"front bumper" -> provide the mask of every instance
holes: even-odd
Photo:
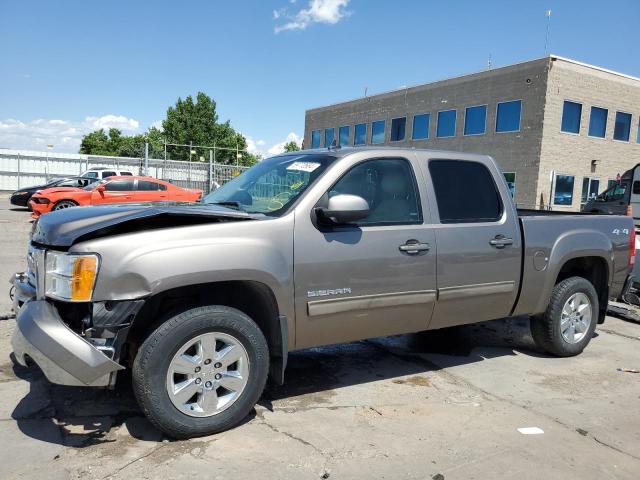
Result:
[[[23,207],[27,207],[29,201],[31,197],[31,195],[27,194],[21,195],[17,195],[13,194],[10,198],[10,204]]]
[[[12,339],[12,347],[18,362],[26,366],[28,358],[32,359],[40,368],[49,381],[56,384],[79,386],[110,386],[111,373],[125,368],[108,358],[104,353],[74,332],[64,323],[53,305],[45,300],[30,300],[23,305],[17,317],[17,326]]]

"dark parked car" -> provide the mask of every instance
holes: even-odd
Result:
[[[23,188],[16,191],[11,195],[10,200],[11,204],[22,207],[29,207],[29,202],[32,196],[33,195],[43,189],[54,187],[75,187],[82,188],[92,181],[92,178],[74,177],[68,177],[66,178],[59,178],[51,180],[45,184]]]

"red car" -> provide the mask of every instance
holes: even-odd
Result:
[[[184,189],[167,182],[150,177],[136,176],[113,176],[106,179],[92,183],[83,188],[63,187],[56,187],[45,189],[32,196],[30,203],[33,210],[32,217],[36,218],[51,211],[77,206],[97,205],[111,203],[135,202],[173,201],[196,202],[202,197],[202,190],[196,189]]]

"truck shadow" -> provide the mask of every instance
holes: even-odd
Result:
[[[452,366],[478,362],[501,356],[515,355],[514,350],[537,356],[528,332],[528,319],[508,319],[458,327],[451,329],[367,340],[294,352],[290,354],[284,386],[269,384],[258,404],[269,410],[281,404],[294,408],[304,404],[306,398],[311,402],[317,401],[318,396],[331,396],[333,390],[388,379],[402,384],[401,377],[421,374]],[[13,375],[29,382],[29,391],[14,408],[12,415],[22,433],[38,440],[78,448],[121,440],[127,436],[146,441],[163,441],[163,436],[146,419],[138,407],[132,392],[130,377],[125,374],[119,378],[117,387],[113,390],[67,387],[50,384],[37,367],[22,367],[14,361]],[[244,420],[249,423],[255,416],[255,411]]]

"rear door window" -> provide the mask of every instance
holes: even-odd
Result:
[[[115,171],[104,171],[102,174],[102,179],[107,178],[111,176],[115,176],[117,175]]]
[[[462,160],[438,160],[429,160],[429,170],[435,192],[438,208],[441,223],[464,223],[495,222],[502,217],[503,207],[500,195],[491,173],[486,166],[478,162]]]
[[[140,191],[157,191],[166,190],[166,186],[163,185],[157,182],[145,180],[139,180],[137,190]]]
[[[121,171],[120,174],[122,176],[132,176],[132,173],[128,171]]]

